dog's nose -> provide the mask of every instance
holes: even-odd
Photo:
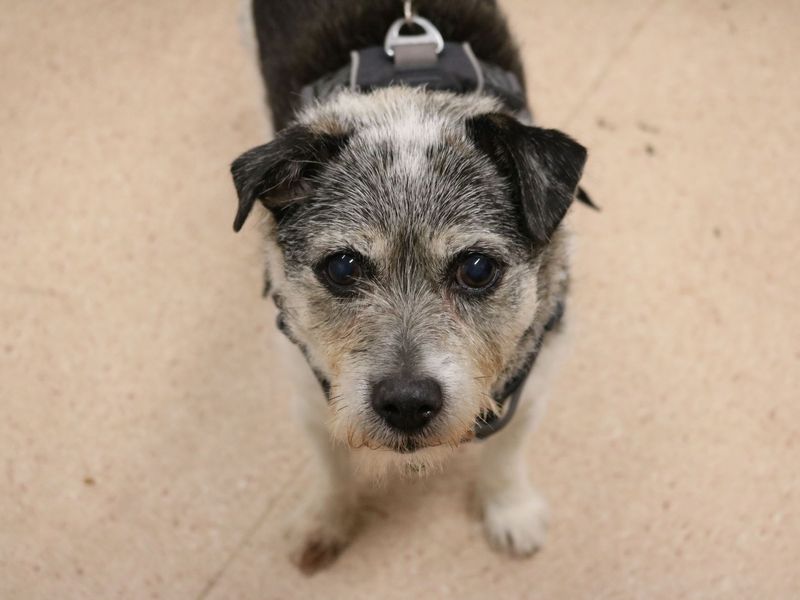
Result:
[[[374,384],[372,391],[371,403],[376,413],[382,417],[389,425],[398,430],[409,433],[413,432],[422,428],[440,411],[443,404],[442,389],[438,382],[431,378],[412,378],[405,376],[397,376],[384,379]]]

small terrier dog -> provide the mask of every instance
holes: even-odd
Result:
[[[542,403],[568,285],[567,235],[561,222],[576,196],[587,150],[561,132],[532,126],[526,107],[521,60],[494,0],[416,0],[413,7],[396,0],[254,0],[252,11],[260,63],[276,133],[274,140],[240,155],[231,168],[239,202],[234,227],[238,232],[257,201],[266,207],[267,287],[279,310],[278,326],[305,354],[314,388],[304,394],[304,419],[323,472],[309,504],[293,560],[307,573],[330,563],[353,537],[358,514],[353,470],[427,472],[468,441],[482,446],[476,487],[490,544],[513,555],[529,555],[541,547],[546,525],[546,505],[528,480],[522,442]],[[526,396],[516,405],[525,378]]]

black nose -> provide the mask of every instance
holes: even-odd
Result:
[[[382,380],[373,385],[371,403],[376,413],[382,417],[390,426],[404,432],[411,433],[424,427],[441,409],[443,402],[441,385],[432,378],[413,378],[406,376],[394,376]]]

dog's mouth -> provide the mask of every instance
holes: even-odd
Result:
[[[470,430],[460,435],[450,439],[432,438],[427,438],[419,436],[410,436],[384,444],[385,448],[400,454],[410,454],[422,449],[433,448],[443,446],[457,447],[474,439],[475,435],[474,431]]]
[[[425,446],[421,441],[413,438],[405,440],[389,445],[389,449],[400,454],[409,454],[414,452]]]
[[[402,454],[408,454],[413,453],[423,448],[430,447],[431,444],[423,438],[410,436],[404,439],[396,441],[388,445],[388,448],[393,451]]]
[[[404,455],[411,454],[420,450],[447,446],[451,448],[455,448],[474,439],[476,434],[474,430],[470,429],[447,436],[416,434],[398,435],[377,435],[359,434],[357,430],[350,430],[343,440],[350,449],[357,450],[364,449],[389,451]]]
[[[386,440],[366,439],[361,439],[357,442],[351,438],[346,441],[347,445],[350,449],[357,450],[364,449],[389,451],[403,455],[412,454],[421,450],[441,447],[445,446],[455,448],[474,439],[475,435],[474,431],[470,431],[456,438],[444,440],[440,439],[429,439],[422,437],[407,437],[399,439]]]

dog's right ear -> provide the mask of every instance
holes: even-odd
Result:
[[[586,149],[566,135],[556,130],[527,126],[508,115],[497,113],[487,113],[466,120],[466,131],[478,147],[486,153],[510,184],[512,193],[521,209],[525,228],[532,239],[540,244],[547,242],[565,215],[575,196],[587,155]]]
[[[245,152],[232,163],[231,171],[239,200],[238,210],[233,225],[234,231],[239,232],[256,201],[260,200],[270,210],[276,211],[302,199],[306,195],[302,184],[328,160],[332,159],[346,144],[348,137],[346,133],[319,133],[304,125],[293,125],[279,132],[273,141]]]

